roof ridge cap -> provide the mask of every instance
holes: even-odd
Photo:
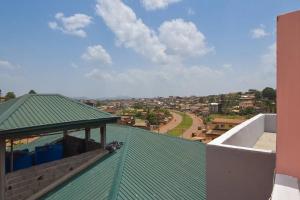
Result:
[[[11,107],[6,110],[0,117],[0,126],[5,120],[6,122],[7,118],[17,111],[21,105],[23,105],[31,96],[30,94],[26,94],[20,97],[19,98],[15,103],[11,105]]]
[[[155,135],[159,137],[165,137],[180,141],[194,143],[198,143],[202,144],[200,142],[191,140],[187,138],[173,136],[169,135],[166,133],[158,133],[153,131],[147,130],[141,128],[130,126],[123,125],[119,124],[109,124],[110,126],[125,127],[132,129],[137,130],[144,132],[143,134],[150,134]]]
[[[160,137],[165,137],[180,141],[188,142],[193,143],[200,143],[197,141],[189,140],[189,139],[181,137],[172,136],[167,134],[168,133],[162,134],[164,133],[159,133],[152,131],[143,129],[141,128],[128,126],[132,129],[136,129],[141,130],[144,132],[146,133],[144,134],[149,134],[156,135]],[[114,124],[112,125],[119,126],[124,126],[126,125]]]
[[[71,101],[80,105],[82,105],[88,108],[95,110],[99,112],[104,113],[108,115],[112,115],[110,116],[113,117],[113,115],[107,112],[102,111],[96,108],[83,103],[79,101],[77,101],[74,99],[60,94],[56,94],[59,96],[66,99]]]
[[[119,191],[121,183],[122,178],[123,176],[123,172],[126,159],[126,155],[128,151],[128,146],[129,146],[126,142],[128,142],[132,134],[128,134],[126,137],[125,142],[125,147],[124,148],[121,157],[122,155],[120,162],[119,160],[118,167],[116,169],[116,174],[114,175],[112,187],[110,191],[109,198],[110,199],[114,200],[117,199],[117,198]]]

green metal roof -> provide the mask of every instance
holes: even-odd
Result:
[[[98,124],[101,122],[105,123],[116,122],[118,118],[87,105],[57,94],[28,94],[1,104],[0,105],[0,135],[18,132],[23,133],[26,131],[34,132],[47,131],[47,129],[53,129],[71,128],[76,125],[77,127],[72,128],[77,128],[83,125],[87,125],[90,123]]]
[[[41,199],[48,200],[61,200],[70,199],[74,200],[119,199],[191,199],[203,200],[206,199],[205,163],[205,145],[201,143],[184,140],[182,139],[154,133],[144,130],[135,128],[116,125],[107,125],[107,140],[110,141],[116,140],[125,142],[123,147],[115,152],[100,160],[91,167],[84,171],[46,195]],[[99,141],[99,130],[95,129],[91,132],[91,136],[95,141]],[[83,132],[73,133],[79,137],[83,137]]]

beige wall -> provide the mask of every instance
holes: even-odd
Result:
[[[299,126],[300,120],[299,115],[300,117],[300,11],[295,12],[279,16],[277,20],[277,95],[278,128],[277,143],[277,152],[276,169],[277,173],[280,173],[300,178],[300,131]]]
[[[206,147],[206,171],[207,193],[207,200],[268,200],[271,194],[273,185],[273,175],[275,164],[275,153],[262,152],[253,150],[247,150],[239,148],[234,148],[208,144]]]

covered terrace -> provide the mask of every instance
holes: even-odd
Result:
[[[117,122],[118,118],[108,113],[103,112],[74,100],[57,94],[34,94],[36,95],[27,94],[15,99],[0,104],[0,199],[13,199],[9,193],[16,195],[15,189],[19,191],[20,195],[15,197],[14,199],[21,199],[27,195],[26,198],[36,192],[36,190],[24,193],[15,181],[18,178],[13,174],[23,175],[19,180],[24,182],[24,174],[34,174],[46,167],[46,164],[50,162],[60,162],[57,160],[65,160],[61,167],[68,166],[71,172],[73,169],[73,165],[77,167],[83,163],[76,160],[87,158],[90,154],[79,157],[75,160],[70,159],[70,157],[89,152],[93,152],[93,156],[101,154],[105,155],[108,152],[105,150],[106,140],[106,124]],[[14,150],[14,141],[30,137],[41,137],[63,133],[63,138],[55,144],[48,145],[41,147],[36,147],[34,152]],[[68,133],[84,129],[85,135],[84,140],[74,137]],[[91,138],[91,129],[99,128],[100,141],[93,141]],[[56,170],[61,172],[59,163],[55,163],[55,166],[52,171],[53,175],[51,181],[59,179],[59,175],[55,174]],[[40,176],[33,180],[41,181],[44,177]],[[44,180],[44,187],[50,184],[49,181]],[[42,188],[39,183],[38,189]],[[33,171],[28,171],[31,167]],[[12,183],[8,186],[7,182]],[[30,176],[26,176],[29,180]],[[20,171],[15,171],[21,169]]]

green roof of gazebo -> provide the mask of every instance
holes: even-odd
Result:
[[[15,136],[21,136],[33,134],[38,134],[57,131],[60,130],[64,130],[88,127],[96,127],[100,124],[112,123],[116,122],[118,118],[110,114],[97,109],[64,96],[56,94],[27,94],[17,98],[0,104],[0,136],[10,137]]]

